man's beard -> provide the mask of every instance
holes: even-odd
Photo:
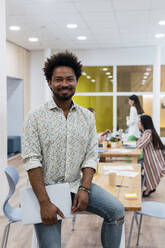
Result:
[[[68,95],[64,95],[66,94],[62,95],[58,94],[58,92],[54,92],[53,89],[51,89],[53,93],[53,94],[57,100],[58,99],[60,101],[67,101],[71,99],[72,99],[72,98],[75,93],[75,92],[76,91],[72,92],[72,94]],[[65,89],[69,89],[67,88],[62,88]]]

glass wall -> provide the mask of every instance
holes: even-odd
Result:
[[[116,128],[126,130],[124,129],[128,128],[126,124],[126,117],[129,116],[130,112],[130,105],[128,103],[128,96],[118,96],[117,99],[117,122],[118,124]],[[140,101],[140,102],[145,114],[150,115],[152,118],[152,95],[145,95],[141,96],[143,95],[139,96],[138,97]]]
[[[112,92],[113,90],[113,67],[111,66],[101,67],[103,66],[85,66],[84,68],[83,66],[83,71],[78,83],[76,92]]]
[[[160,136],[165,137],[165,65],[162,65],[161,68],[161,84],[160,89],[161,93],[160,104]]]
[[[153,70],[152,66],[117,66],[117,91],[120,92],[151,92],[152,90],[153,74]]]
[[[95,113],[96,123],[97,132],[101,132],[107,129],[113,130],[113,97],[111,96],[74,96],[73,98],[74,102],[86,108],[91,107],[95,109]]]

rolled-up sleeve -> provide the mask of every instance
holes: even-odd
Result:
[[[42,167],[42,160],[41,149],[38,132],[37,121],[34,115],[35,114],[29,113],[25,121],[23,129],[22,142],[22,156],[24,164],[25,170],[29,171],[28,170],[39,167]]]
[[[85,158],[82,164],[81,169],[86,168],[94,168],[92,169],[96,170],[98,159],[98,138],[96,130],[95,120],[93,116],[92,117],[90,122],[89,139],[87,149],[87,151],[85,157]]]

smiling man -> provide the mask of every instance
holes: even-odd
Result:
[[[72,97],[75,93],[78,79],[81,75],[82,66],[75,55],[66,51],[54,55],[45,62],[44,73],[52,93],[52,99],[47,103],[35,110],[29,113],[24,125],[22,155],[26,171],[28,172],[29,179],[35,193],[39,201],[42,223],[35,226],[38,242],[40,248],[61,248],[61,221],[57,221],[57,214],[64,218],[62,211],[50,201],[49,197],[45,189],[45,185],[67,182],[70,184],[70,190],[73,201],[72,212],[87,210],[104,218],[101,234],[101,240],[104,248],[118,248],[120,245],[121,234],[124,217],[124,212],[122,204],[113,196],[98,186],[92,183],[92,179],[96,168],[98,156],[97,150],[98,144],[94,116],[86,109],[76,104],[72,101]]]

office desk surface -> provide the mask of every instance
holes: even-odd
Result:
[[[98,168],[98,172],[94,177],[93,182],[97,184],[112,194],[121,201],[124,206],[126,211],[137,211],[141,210],[141,165],[139,164],[128,164],[131,166],[133,166],[134,170],[135,171],[139,173],[136,177],[118,176],[117,177],[116,184],[118,185],[129,186],[127,187],[120,187],[110,186],[108,180],[109,182],[109,176],[103,174],[105,173],[104,166],[129,166],[125,163],[99,163]],[[128,194],[126,193],[131,194],[136,193],[137,195],[137,199],[131,200],[126,199],[125,194]]]

